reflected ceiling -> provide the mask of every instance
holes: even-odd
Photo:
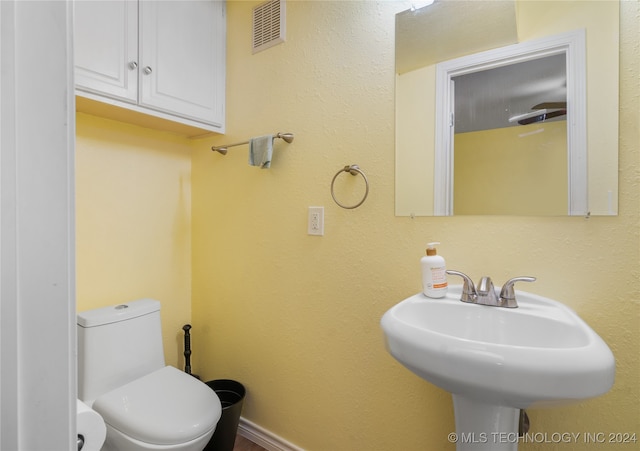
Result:
[[[409,10],[396,15],[396,70],[399,74],[443,61],[518,42],[515,12],[515,2],[511,0],[479,1],[467,0],[436,0],[433,4],[413,11]],[[429,40],[424,39],[425,30],[429,30],[429,36],[451,36],[451,18],[455,18],[456,26],[455,39]]]
[[[510,122],[509,119],[540,110],[532,107],[541,104],[551,102],[566,102],[567,89],[566,82],[566,59],[564,53],[484,71],[476,72],[455,77],[455,132],[459,133],[500,128],[519,125],[517,121]],[[566,120],[566,116],[561,116],[550,120]]]

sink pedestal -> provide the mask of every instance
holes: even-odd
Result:
[[[456,431],[456,451],[517,451],[518,447],[519,409],[501,406],[480,402],[461,395],[453,394]]]

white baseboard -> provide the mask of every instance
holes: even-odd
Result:
[[[241,416],[238,428],[238,433],[242,436],[264,448],[268,451],[304,451],[304,449],[297,446],[278,436],[256,424],[242,417]]]

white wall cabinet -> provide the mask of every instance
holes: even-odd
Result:
[[[82,97],[208,131],[224,133],[225,95],[226,22],[224,1],[216,0],[203,1],[181,0],[172,1],[158,0],[118,0],[96,1],[76,0],[74,4],[75,20],[75,60],[76,94]]]

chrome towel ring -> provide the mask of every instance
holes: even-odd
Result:
[[[367,197],[369,192],[369,183],[367,178],[363,171],[359,167],[358,165],[352,164],[354,165],[346,166],[337,172],[334,176],[331,183],[331,194],[336,204],[343,208],[348,209],[354,209],[358,207],[363,204]],[[338,201],[335,195],[334,189],[335,179],[343,172],[347,172],[354,176],[359,174],[363,177],[365,184],[365,193],[363,197],[357,204],[350,206],[345,205]]]

